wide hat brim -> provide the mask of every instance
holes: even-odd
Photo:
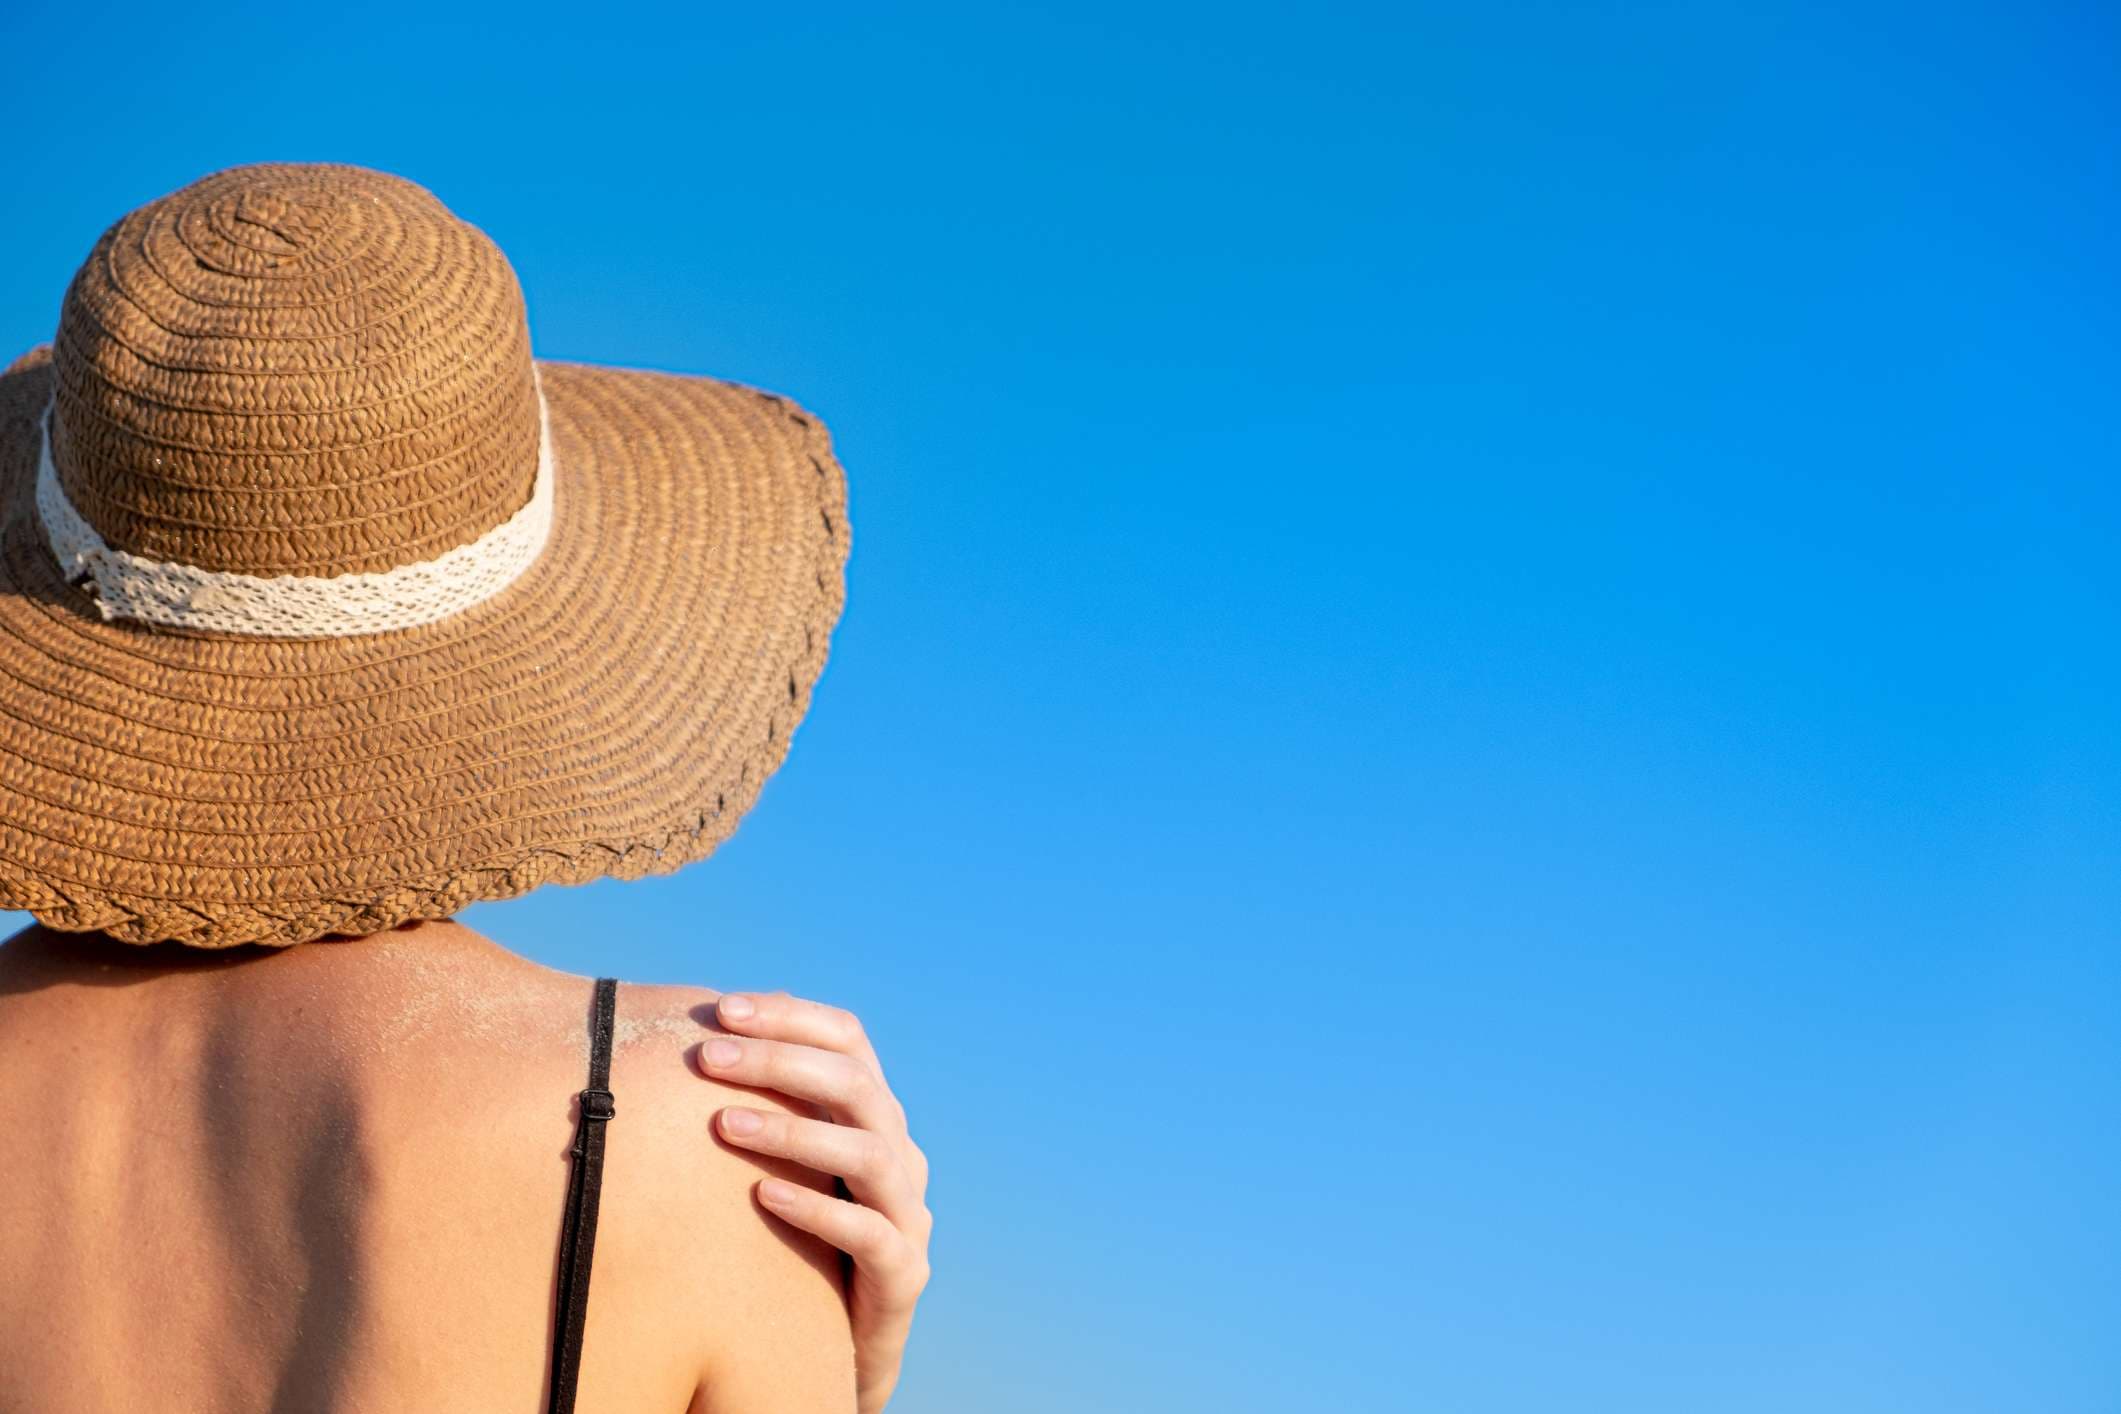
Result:
[[[821,423],[787,399],[717,379],[539,361],[556,465],[551,539],[523,576],[492,598],[434,624],[357,637],[275,640],[104,621],[87,592],[63,579],[34,508],[39,423],[52,377],[47,350],[36,350],[0,378],[0,901],[56,928],[208,947],[297,943],[329,934],[363,934],[549,884],[664,873],[711,853],[753,804],[807,708],[843,603],[849,539],[844,478]]]

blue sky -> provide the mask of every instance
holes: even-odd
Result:
[[[523,278],[540,355],[728,376],[795,395],[829,422],[852,482],[850,606],[791,762],[723,853],[671,879],[548,892],[468,912],[471,924],[558,967],[825,996],[865,1015],[936,1166],[937,1270],[897,1405],[907,1413],[1138,1411],[2109,1411],[2121,1405],[2121,951],[2117,603],[2117,21],[2092,5],[1071,6],[379,8],[8,9],[13,152],[0,302],[7,356],[49,336],[64,283],[103,225],[136,204],[239,160],[353,160],[414,178],[497,239]]]

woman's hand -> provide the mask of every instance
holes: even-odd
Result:
[[[929,1277],[928,1250],[933,1220],[924,1202],[928,1176],[927,1159],[909,1137],[905,1111],[884,1081],[881,1065],[858,1018],[846,1011],[783,993],[724,993],[717,1003],[717,1020],[732,1036],[711,1038],[699,1049],[702,1068],[713,1078],[774,1091],[821,1106],[826,1118],[812,1119],[740,1106],[723,1107],[716,1116],[717,1133],[734,1146],[787,1159],[843,1180],[847,1200],[768,1177],[758,1184],[758,1198],[771,1213],[846,1252],[855,1264],[849,1294],[861,1414],[881,1411],[896,1386],[915,1307]]]

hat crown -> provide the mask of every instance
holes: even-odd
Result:
[[[525,506],[537,473],[541,424],[523,300],[515,274],[496,245],[414,182],[345,164],[272,164],[241,166],[213,174],[127,214],[103,234],[67,289],[53,351],[52,464],[67,498],[110,547],[151,559],[247,575],[335,576],[424,562],[477,539]]]

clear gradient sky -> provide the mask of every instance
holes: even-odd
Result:
[[[12,5],[0,20],[12,172],[0,196],[0,359],[49,337],[65,282],[102,227],[132,206],[240,160],[351,160],[412,177],[498,240],[524,280],[539,355],[722,375],[792,394],[827,420],[852,480],[851,603],[793,757],[729,847],[673,879],[537,893],[465,920],[545,962],[586,973],[807,992],[864,1014],[935,1164],[936,1273],[896,1408],[907,1414],[1330,1411],[2111,1414],[2121,1392],[2121,673],[2116,672],[2121,24],[2096,5],[1337,4],[585,7]]]

